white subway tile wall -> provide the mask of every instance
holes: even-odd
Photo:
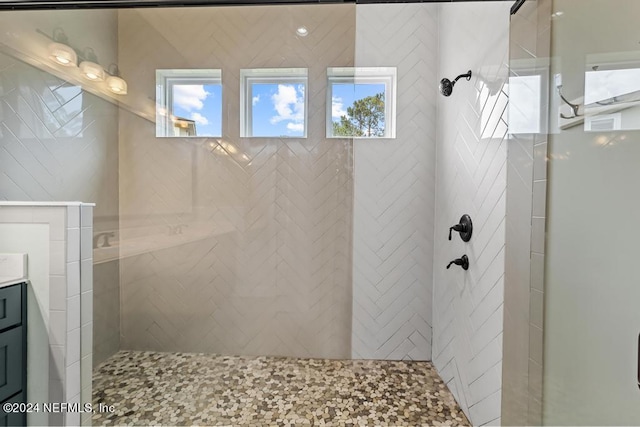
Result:
[[[506,108],[509,95],[504,85],[508,76],[509,30],[509,2],[483,2],[477,3],[449,3],[441,6],[439,20],[439,62],[438,79],[431,82],[435,88],[440,78],[454,78],[470,69],[473,74],[471,81],[459,80],[450,97],[439,96],[438,112],[434,254],[433,339],[433,361],[438,371],[471,421],[475,425],[500,425],[501,404],[503,300],[505,257],[505,236],[507,135]],[[473,222],[473,235],[469,243],[464,243],[455,232],[452,241],[447,240],[449,227],[457,223],[463,214],[469,214]],[[447,263],[465,253],[470,259],[470,268],[466,272],[458,267],[445,270]]]
[[[117,107],[43,71],[2,53],[0,57],[0,119],[0,168],[8,178],[0,180],[0,200],[17,201],[71,201],[96,202],[97,232],[116,229],[118,222],[118,156]],[[97,312],[102,322],[96,326],[96,364],[119,350],[119,302],[119,281],[117,260],[101,264],[97,271]],[[109,57],[106,47],[116,50],[115,39],[110,34],[116,33],[116,12],[103,10],[99,13],[55,12],[61,22],[68,21],[65,29],[71,33],[79,25],[91,25],[95,35],[102,34],[101,58]],[[80,243],[75,238],[75,234],[80,232],[80,212],[70,211],[68,219],[58,218],[50,229],[53,241],[64,241],[67,225],[72,233],[67,255],[79,262]],[[38,19],[49,11],[12,15],[27,28],[34,27],[33,32],[25,30],[25,37],[35,36]],[[23,213],[16,210],[15,216],[27,221],[24,211],[40,220],[47,217],[57,207],[43,207],[36,210],[22,208]],[[84,236],[84,259],[92,249],[92,236]],[[57,242],[53,261],[58,267],[64,254]],[[50,303],[60,308],[60,294],[56,294]],[[83,217],[83,223],[92,224],[93,218]],[[52,272],[60,277],[64,274],[59,268]],[[73,274],[78,274],[74,266]]]
[[[390,4],[384,5],[358,5],[356,21],[356,67],[397,66],[397,138],[384,140],[354,140],[353,299],[352,357],[365,359],[410,360],[431,360],[432,281],[435,184],[436,120],[437,82],[437,4]]]

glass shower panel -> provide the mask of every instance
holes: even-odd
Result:
[[[548,146],[549,183],[548,188],[544,336],[543,419],[544,425],[640,425],[640,391],[638,387],[638,336],[640,332],[639,288],[636,267],[640,231],[634,226],[624,226],[640,216],[640,200],[637,196],[637,184],[640,180],[640,135],[636,121],[637,72],[639,53],[637,19],[640,14],[640,4],[634,0],[618,1],[614,8],[609,0],[555,0],[552,18],[552,75],[555,81],[551,89],[550,124],[552,128]]]
[[[353,66],[355,5],[309,5],[122,10],[118,12],[118,64],[122,75],[127,77],[132,111],[121,109],[119,118],[120,152],[120,228],[118,238],[121,260],[121,344],[123,349],[251,355],[350,358],[351,292],[350,242],[352,206],[351,147],[349,139],[327,140],[324,131],[326,68],[334,64]],[[213,91],[202,82],[180,92],[180,119],[172,122],[205,130],[208,106],[222,96],[221,137],[156,138],[154,122],[135,112],[153,110],[157,70],[190,70],[202,77],[207,70],[219,70],[221,91]],[[241,70],[255,70],[255,80],[267,76],[271,79],[250,98],[254,120],[274,128],[253,137],[241,133],[241,97],[248,89]],[[304,82],[293,85],[278,79],[289,70],[304,70]]]
[[[0,165],[5,176],[0,183],[1,200],[77,200],[95,202],[93,364],[98,364],[121,349],[328,358],[351,358],[351,316],[352,139],[325,137],[327,67],[353,67],[355,50],[355,4],[73,11],[9,12],[1,14],[0,53]],[[241,70],[305,70],[304,87],[287,85],[280,82],[261,88],[258,110],[264,123],[285,127],[281,137],[241,137]]]
[[[106,67],[117,62],[117,11],[34,11],[0,13],[0,158],[0,200],[49,202],[78,200],[96,204],[93,220],[94,240],[85,243],[103,248],[96,252],[93,269],[93,288],[84,282],[80,288],[66,289],[66,279],[64,274],[41,286],[29,287],[29,340],[27,398],[27,402],[70,401],[80,396],[83,403],[91,401],[91,362],[99,363],[119,350],[119,259],[117,241],[119,219],[118,134],[118,108],[112,93],[107,90],[106,76],[88,62]],[[48,425],[57,421],[61,414],[31,413],[28,419],[29,425]],[[80,314],[72,322],[61,316],[73,300],[75,305],[80,298]],[[83,380],[64,389],[65,378],[80,375]],[[90,261],[85,259],[82,272],[92,271]],[[71,265],[66,272],[78,271],[79,267]],[[62,63],[76,56],[76,62]],[[36,350],[38,345],[51,352]],[[58,328],[61,322],[68,330]]]

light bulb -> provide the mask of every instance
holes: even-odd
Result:
[[[50,44],[49,49],[49,54],[52,59],[56,62],[64,66],[76,66],[77,62],[77,55],[75,51],[69,46],[65,44],[56,42]]]
[[[84,61],[80,63],[80,70],[85,77],[90,80],[96,81],[100,81],[104,80],[104,75],[105,73],[103,68],[99,64],[89,61]]]
[[[109,76],[107,79],[107,85],[110,91],[116,94],[121,95],[127,95],[127,84],[125,80],[117,76]]]
[[[307,28],[304,26],[300,26],[300,27],[296,29],[296,33],[300,36],[302,37],[306,37],[307,36],[309,32]]]

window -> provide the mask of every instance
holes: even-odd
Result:
[[[307,86],[307,68],[290,68],[288,69],[241,69],[241,137],[253,137],[306,138],[307,100],[306,96]]]
[[[372,68],[331,68],[327,69],[328,81],[327,106],[327,138],[395,138],[396,74],[396,67],[374,67]]]
[[[189,69],[185,70],[176,69],[172,70],[156,70],[156,137],[222,137],[222,98],[221,69]]]

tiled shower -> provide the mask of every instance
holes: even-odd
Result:
[[[96,203],[94,223],[94,368],[121,350],[309,358],[431,361],[473,424],[500,424],[502,389],[502,346],[507,168],[507,123],[509,52],[509,2],[316,5],[33,12],[0,15],[4,28],[0,58],[0,110],[2,118],[0,200],[79,200]],[[333,67],[396,67],[396,138],[327,138],[327,69]],[[306,138],[240,138],[241,69],[305,67],[308,73]],[[156,69],[220,69],[222,78],[222,136],[213,138],[156,138]],[[112,96],[91,87],[83,89],[75,76],[36,58],[47,42],[36,30],[48,33],[63,27],[71,42],[93,47],[103,64],[114,63],[128,84],[127,96]],[[448,229],[466,212],[474,218],[475,233],[471,244],[447,240]],[[474,79],[458,83],[451,98],[438,94],[437,82],[472,68]],[[465,251],[475,267],[468,273],[443,267]],[[308,36],[294,34],[300,24],[308,28]]]

